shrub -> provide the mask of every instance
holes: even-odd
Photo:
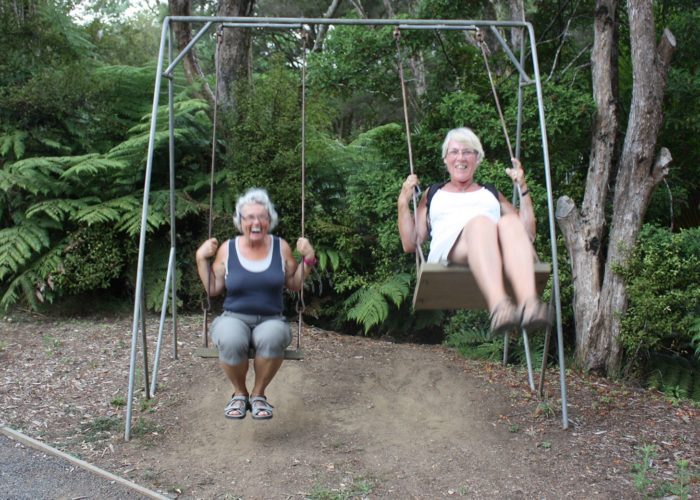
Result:
[[[700,295],[700,227],[672,233],[665,229],[646,224],[642,229],[636,246],[628,262],[620,271],[627,283],[628,309],[622,321],[621,340],[628,354],[634,356],[640,352],[658,352],[668,350],[683,354],[689,353],[692,347],[693,327],[697,320]]]

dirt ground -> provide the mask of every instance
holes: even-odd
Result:
[[[562,430],[557,369],[547,372],[546,398],[542,400],[528,390],[524,369],[464,360],[445,347],[390,343],[305,327],[303,340],[304,361],[287,361],[267,391],[275,410],[271,421],[226,420],[222,413],[231,390],[216,361],[192,355],[201,342],[201,316],[179,318],[178,361],[172,358],[172,337],[168,323],[160,364],[158,393],[148,401],[140,388],[136,394],[131,441],[123,441],[131,334],[131,317],[98,317],[60,320],[27,314],[5,317],[0,324],[0,422],[140,484],[178,498],[314,498],[318,499],[467,497],[472,498],[641,498],[647,495],[697,499],[700,495],[698,407],[668,399],[660,394],[568,371],[569,430]],[[149,356],[153,354],[159,318],[148,318]],[[139,388],[143,374],[139,357]]]

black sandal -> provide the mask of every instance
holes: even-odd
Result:
[[[519,325],[519,315],[515,307],[510,298],[504,298],[492,311],[490,317],[490,328],[492,336],[503,334]]]

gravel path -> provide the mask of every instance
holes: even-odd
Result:
[[[5,428],[0,428],[0,483],[0,498],[5,499],[85,499],[131,499],[166,498],[154,492],[150,494],[146,491],[140,492],[123,480],[109,478],[109,474],[92,466],[84,467],[76,459],[72,460],[57,450],[39,443],[39,448],[30,445],[27,437]],[[23,442],[8,437],[2,432],[16,434]]]

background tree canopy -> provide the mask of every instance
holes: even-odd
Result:
[[[128,16],[120,2],[78,3],[91,16],[77,19],[73,3],[35,1],[0,4],[0,34],[6,55],[0,61],[0,299],[1,307],[63,308],[72,297],[95,296],[100,289],[108,300],[127,300],[132,295],[157,47],[164,4]],[[402,254],[395,226],[396,196],[409,169],[392,28],[337,26],[322,32],[314,28],[314,44],[308,55],[306,228],[322,259],[312,282],[307,320],[343,332],[449,341],[466,351],[494,352],[500,346],[487,338],[483,313],[414,313],[409,305],[415,278],[414,256]],[[623,321],[625,366],[643,371],[660,352],[692,359],[700,353],[698,297],[697,260],[700,146],[698,58],[694,51],[700,38],[700,6],[688,0],[681,2],[653,2],[659,31],[668,26],[677,37],[677,50],[669,74],[660,144],[670,149],[675,161],[664,186],[653,194],[637,250],[620,271],[627,281],[629,308]],[[219,121],[213,231],[219,239],[231,235],[230,215],[236,195],[253,185],[267,187],[281,214],[279,235],[294,241],[300,232],[300,70],[302,45],[295,31],[253,30],[249,80],[236,84],[236,107]],[[403,58],[410,82],[412,137],[416,170],[424,186],[445,178],[439,148],[446,129],[465,124],[477,129],[487,153],[478,175],[509,195],[509,180],[501,173],[509,159],[481,56],[468,33],[414,31],[402,33]],[[543,79],[554,193],[580,201],[584,194],[596,104],[592,100],[590,53],[593,41],[594,1],[568,2],[544,0],[524,3],[526,19],[534,24]],[[207,36],[196,51],[206,78],[194,81],[176,73],[177,211],[179,305],[197,310],[203,295],[193,264],[193,252],[207,232],[212,107],[204,88],[214,86],[214,36]],[[150,309],[160,308],[169,244],[167,140],[167,109],[160,109],[148,230],[146,297]],[[381,1],[338,2],[334,17],[489,18],[508,16],[508,2],[419,0]],[[548,259],[549,237],[534,89],[526,88],[522,156],[538,215],[538,253]],[[515,129],[517,81],[501,50],[492,50],[491,63],[506,121]],[[255,15],[323,17],[333,1],[271,2],[259,0]],[[626,9],[620,8],[619,94],[622,120],[626,119],[632,88]],[[574,336],[570,266],[563,242],[559,242],[565,333]],[[666,320],[647,320],[650,310],[649,282],[663,292]],[[191,5],[192,13],[213,14],[217,6],[203,1]]]

